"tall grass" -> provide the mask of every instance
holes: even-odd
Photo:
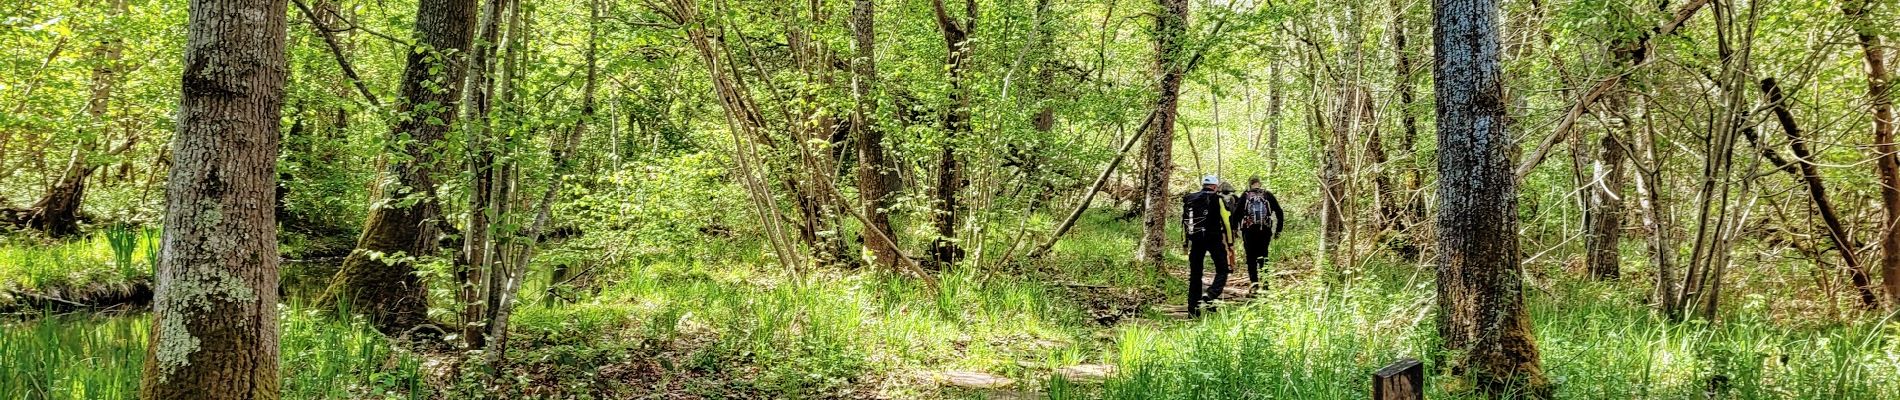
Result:
[[[149,278],[158,252],[158,231],[154,229],[140,229],[116,225],[106,229],[103,233],[76,240],[49,242],[28,238],[11,238],[26,243],[6,243],[0,246],[0,286],[33,290],[52,288],[74,288],[94,284],[114,284]],[[137,254],[144,254],[143,260],[134,259]]]
[[[135,268],[133,259],[141,232],[130,226],[118,224],[107,227],[104,234],[113,255],[114,263],[118,268],[122,276],[132,276],[139,273]]]
[[[76,316],[49,316],[32,321],[0,324],[0,360],[4,360],[5,367],[0,369],[0,398],[19,399],[128,399],[134,397],[137,391],[150,319],[142,317],[97,317],[80,315]]]
[[[671,384],[699,397],[833,398],[838,397],[938,398],[1007,397],[1014,391],[1038,392],[1055,399],[1160,399],[1223,398],[1348,399],[1369,397],[1368,374],[1399,357],[1420,357],[1432,368],[1434,343],[1432,271],[1427,267],[1375,259],[1355,265],[1314,267],[1314,233],[1295,230],[1275,245],[1273,288],[1244,304],[1230,304],[1197,320],[1178,320],[1146,310],[1104,327],[1090,317],[1091,299],[1076,294],[1078,284],[1181,302],[1185,284],[1127,263],[1136,224],[1092,213],[1048,259],[991,269],[959,268],[942,274],[937,288],[874,268],[787,273],[763,258],[757,243],[743,240],[702,242],[676,253],[651,253],[600,265],[601,294],[563,305],[524,304],[516,316],[505,393],[493,393],[493,382],[466,381],[448,388],[422,387],[417,357],[390,350],[383,338],[356,322],[335,322],[294,306],[283,309],[284,387],[288,398],[419,397],[435,391],[448,398],[615,397],[650,394]],[[1768,316],[1754,300],[1732,302],[1717,324],[1660,320],[1645,304],[1642,278],[1606,284],[1572,279],[1560,271],[1533,271],[1537,280],[1526,297],[1545,366],[1559,398],[1654,399],[1703,398],[1715,379],[1723,398],[1900,399],[1900,326],[1892,316],[1796,324]],[[23,367],[0,370],[0,398],[123,398],[135,391],[147,320],[144,316],[95,320],[53,318],[0,326],[0,358]],[[944,388],[931,377],[944,371],[978,371],[1017,380],[1007,392]],[[1102,383],[1068,382],[1053,371],[1076,364],[1114,364],[1119,373]],[[1434,373],[1427,388],[1430,398],[1466,397],[1438,384],[1448,380]],[[1737,286],[1737,293],[1761,293],[1759,288]]]
[[[51,315],[31,320],[0,323],[0,360],[4,360],[4,368],[0,368],[0,399],[130,399],[136,397],[151,323],[148,314],[124,315]],[[298,399],[379,398],[427,398],[431,391],[422,385],[419,359],[409,354],[392,352],[384,339],[360,320],[346,323],[320,317],[310,311],[281,308],[281,372],[284,398]]]
[[[1618,299],[1640,298],[1641,291],[1625,285],[1562,281],[1548,293],[1533,291],[1528,300],[1544,365],[1559,398],[1610,399],[1697,399],[1710,394],[1713,380],[1722,399],[1900,399],[1900,330],[1888,318],[1812,327],[1783,327],[1748,312],[1728,313],[1719,324],[1664,322],[1638,302]],[[1262,398],[1337,399],[1368,398],[1370,372],[1402,356],[1429,360],[1434,338],[1429,281],[1413,282],[1410,266],[1383,265],[1355,285],[1331,288],[1311,280],[1276,291],[1259,301],[1224,310],[1195,322],[1129,326],[1118,331],[1117,364],[1124,373],[1102,386],[1099,396],[1112,399]],[[1467,397],[1438,385],[1446,377],[1432,376],[1428,398]],[[1082,395],[1055,395],[1057,399],[1089,397]]]

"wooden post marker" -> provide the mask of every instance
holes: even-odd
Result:
[[[1373,400],[1423,400],[1424,378],[1422,365],[1417,359],[1405,358],[1386,366],[1374,373],[1373,382]]]

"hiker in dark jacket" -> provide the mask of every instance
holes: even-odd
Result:
[[[1235,223],[1239,222],[1239,216],[1232,213],[1217,190],[1219,181],[1216,176],[1203,177],[1201,191],[1183,196],[1182,223],[1190,263],[1188,301],[1188,312],[1190,316],[1198,316],[1203,299],[1210,301],[1218,297],[1230,271],[1228,248],[1231,244],[1230,234]],[[1201,280],[1205,258],[1212,258],[1215,265],[1214,281],[1204,291]]]
[[[1283,229],[1284,215],[1279,203],[1273,193],[1263,188],[1259,177],[1254,177],[1249,179],[1249,189],[1239,196],[1240,211],[1235,213],[1243,218],[1238,225],[1244,248],[1249,280],[1253,282],[1253,291],[1266,288],[1266,282],[1261,280],[1260,273],[1267,259],[1271,241],[1276,238]]]

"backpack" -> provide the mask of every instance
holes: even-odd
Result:
[[[1243,229],[1267,229],[1271,227],[1272,218],[1270,206],[1264,192],[1249,191],[1244,194],[1244,206],[1245,216],[1242,223]]]

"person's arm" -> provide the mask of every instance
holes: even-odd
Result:
[[[1283,231],[1285,218],[1283,211],[1275,196],[1270,192],[1266,192],[1266,199],[1275,221],[1275,226],[1273,232],[1273,236],[1277,236]]]

